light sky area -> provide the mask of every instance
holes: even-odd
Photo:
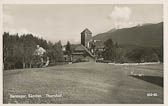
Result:
[[[56,42],[60,39],[64,45],[68,40],[72,43],[80,43],[80,33],[86,28],[90,29],[94,35],[108,31],[114,28],[118,29],[132,27],[137,25],[141,25],[147,23],[158,23],[163,21],[163,5],[159,4],[134,4],[126,5],[122,4],[118,5],[110,4],[80,4],[82,5],[76,4],[22,4],[3,4],[3,28],[6,32],[23,34],[24,33],[31,33],[50,41]]]

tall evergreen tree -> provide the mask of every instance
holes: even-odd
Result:
[[[104,59],[107,60],[109,60],[114,61],[115,55],[114,56],[115,52],[114,48],[115,50],[114,45],[114,44],[112,40],[113,39],[108,39],[108,40],[104,42],[105,47],[103,48],[105,49],[103,55],[104,55]]]
[[[71,45],[69,41],[68,40],[66,47],[66,54],[70,56],[72,52]]]

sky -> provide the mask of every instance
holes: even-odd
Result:
[[[163,22],[163,5],[159,4],[117,4],[63,4],[3,4],[3,30],[12,34],[17,33],[21,34],[26,33],[31,33],[39,37],[41,37],[49,41],[56,42],[61,40],[62,44],[66,44],[67,41],[70,41],[72,43],[80,43],[80,33],[87,27],[93,34],[93,36],[99,33],[106,32],[114,28],[117,29],[127,28],[132,27],[138,25],[142,25],[146,23],[156,23]]]

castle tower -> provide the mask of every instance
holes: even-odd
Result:
[[[85,30],[81,32],[81,44],[86,47],[89,48],[89,41],[92,37],[92,32],[88,29],[86,28]]]

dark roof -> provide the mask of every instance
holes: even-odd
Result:
[[[75,46],[77,47],[73,50],[76,51],[85,51],[84,47],[80,44],[81,45]]]
[[[87,28],[81,32],[81,34],[84,33],[88,33],[92,34],[92,32]]]
[[[71,44],[71,47],[73,51],[79,46],[82,44]]]
[[[94,57],[90,51],[85,47],[81,44],[75,47],[77,48],[74,49],[74,53],[77,52],[86,52],[92,57]]]

